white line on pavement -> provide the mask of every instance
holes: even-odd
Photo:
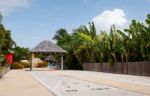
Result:
[[[54,89],[56,88],[53,89],[47,85],[41,80],[37,77],[32,74],[30,75],[32,76],[38,81],[42,84],[51,92],[56,96],[62,96],[59,92]],[[57,85],[59,83],[58,81]],[[56,86],[55,85],[55,87],[56,87]]]

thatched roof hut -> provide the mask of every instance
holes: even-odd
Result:
[[[44,62],[39,58],[33,58],[32,61],[33,65],[31,66],[36,67],[38,66],[38,63]]]
[[[47,40],[44,40],[41,42],[32,49],[29,51],[32,53],[66,53],[66,51],[60,47],[51,42]]]
[[[31,59],[35,58],[35,53],[44,53],[51,54],[52,53],[61,54],[61,70],[63,70],[63,65],[64,67],[63,62],[63,53],[66,53],[66,51],[60,47],[51,42],[47,40],[44,40],[41,42],[32,49],[31,48],[30,53],[32,53],[32,58]],[[32,72],[32,61],[31,63],[30,69]]]
[[[51,55],[50,55],[44,59],[44,61],[48,61],[57,62],[57,60]]]

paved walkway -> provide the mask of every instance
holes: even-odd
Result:
[[[75,78],[88,81],[97,83],[98,84],[103,84],[105,85],[114,87],[127,90],[136,92],[144,94],[150,96],[150,77],[139,76],[125,75],[115,74],[105,73],[97,72],[81,71],[53,71],[53,73],[62,75]]]
[[[16,70],[12,70],[8,73],[2,78],[0,80],[0,96],[35,96],[33,95],[40,96],[55,96],[51,93],[55,93],[58,96],[150,96],[150,77],[138,76],[124,75],[95,72],[83,71],[47,71],[43,69],[42,70],[30,71]]]
[[[45,86],[53,92],[58,96],[147,96],[147,95],[140,93],[132,91],[121,89],[123,88],[117,88],[108,86],[108,84],[106,85],[93,83],[93,81],[91,82],[83,80],[81,80],[86,78],[83,78],[82,77],[83,73],[84,75],[83,77],[88,77],[85,79],[90,80],[96,80],[95,78],[91,78],[94,77],[91,75],[98,74],[94,76],[98,76],[99,74],[91,72],[75,71],[33,71],[29,71],[30,74],[39,81]],[[102,73],[100,74],[103,76],[102,78],[100,79],[104,79],[105,76],[102,75],[106,75]],[[116,75],[110,74],[111,77],[115,76]],[[110,81],[112,79],[110,78],[109,78]],[[81,77],[80,78],[80,79],[77,78]],[[79,77],[76,76],[78,75]],[[122,78],[121,75],[120,77]]]
[[[55,96],[51,93],[50,92],[50,91],[37,81],[30,75],[26,72],[28,71],[18,70],[11,70],[11,71],[7,73],[4,77],[0,79],[0,96]]]

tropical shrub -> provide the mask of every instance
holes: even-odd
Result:
[[[29,50],[30,49],[22,47],[18,46],[17,45],[14,49],[13,47],[14,54],[15,52],[14,57],[14,61],[18,62],[22,60],[29,60],[29,55],[30,57]]]
[[[29,68],[30,66],[30,62],[27,60],[21,60],[20,62],[24,67],[25,68]]]
[[[25,62],[21,62],[21,63],[24,67],[25,68],[29,68],[30,67],[30,63]]]
[[[3,66],[5,63],[5,56],[2,54],[0,54],[0,66]]]
[[[11,69],[18,69],[29,68],[30,67],[30,63],[28,62],[13,62],[15,63],[11,64]]]
[[[38,68],[47,67],[48,65],[48,63],[46,62],[39,62],[37,65]]]
[[[18,62],[14,62],[14,64],[11,64],[11,69],[23,69],[24,67],[24,65],[23,64]]]

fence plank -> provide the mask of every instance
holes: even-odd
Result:
[[[135,75],[146,76],[150,76],[150,62],[126,62],[128,63],[124,62],[117,62],[113,65],[115,66],[111,66],[107,63],[101,63],[103,64],[97,63],[84,63],[83,66],[83,70],[91,71],[104,72],[114,73],[123,74]]]

